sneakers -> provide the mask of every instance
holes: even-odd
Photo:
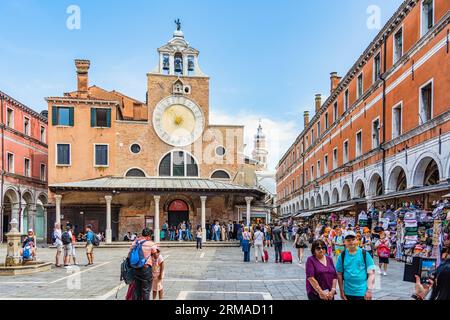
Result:
[[[387,273],[385,272],[383,272],[383,276],[387,276]]]

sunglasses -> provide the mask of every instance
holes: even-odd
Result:
[[[321,246],[323,247],[317,247],[316,250],[327,250],[327,247],[325,246]]]

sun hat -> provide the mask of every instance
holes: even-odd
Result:
[[[354,231],[350,230],[344,233],[344,239],[347,239],[348,237],[352,237],[356,238],[356,233]]]

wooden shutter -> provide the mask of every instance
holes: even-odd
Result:
[[[107,112],[106,117],[107,115],[107,127],[109,127],[110,129],[111,125],[111,109],[108,109]]]
[[[74,126],[74,109],[73,107],[69,107],[69,126],[73,126],[72,127]]]
[[[58,125],[57,121],[58,123],[57,114],[58,108],[54,106],[52,106],[52,125],[54,126]]]
[[[96,127],[96,108],[91,108],[91,127]]]

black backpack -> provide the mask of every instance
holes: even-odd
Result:
[[[72,241],[71,237],[70,236],[69,232],[65,231],[62,235],[61,239],[63,244],[66,245],[70,244]]]
[[[344,280],[344,264],[346,253],[347,250],[345,250],[341,253],[342,271],[342,277]],[[368,280],[367,268],[367,264],[366,259],[367,251],[363,249],[362,248],[363,257],[366,273],[366,274]]]
[[[95,246],[99,246],[100,244],[100,240],[98,236],[94,233],[93,239],[93,243],[91,243]]]
[[[134,280],[135,274],[135,269],[131,267],[129,258],[125,258],[127,259],[124,259],[121,265],[121,268],[120,281],[124,281],[127,285],[131,284]]]

